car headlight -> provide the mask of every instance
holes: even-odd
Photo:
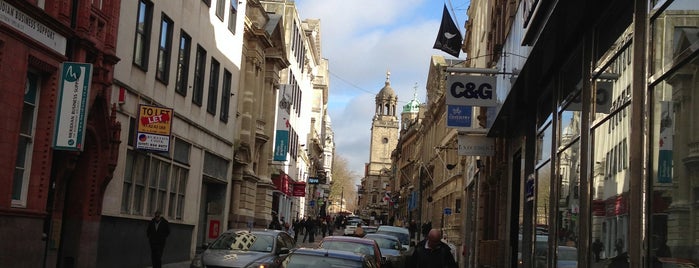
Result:
[[[203,267],[203,263],[201,258],[200,255],[197,255],[192,261],[190,267],[195,268],[201,268]]]
[[[274,262],[266,261],[256,261],[246,266],[246,268],[264,268],[277,267],[277,266]]]

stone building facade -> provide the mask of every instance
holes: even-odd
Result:
[[[359,190],[358,207],[358,215],[364,219],[372,221],[370,224],[387,223],[389,219],[389,210],[393,209],[394,203],[392,199],[392,186],[390,183],[394,177],[392,166],[391,154],[396,147],[398,141],[399,127],[399,123],[397,115],[397,97],[393,89],[390,84],[390,73],[387,72],[384,86],[375,97],[375,114],[372,120],[370,148],[369,155],[370,162],[365,164],[365,170]]]
[[[246,6],[234,1],[191,1],[171,2],[141,0],[137,1],[122,1],[117,55],[122,59],[116,67],[112,98],[117,106],[117,120],[125,127],[120,136],[122,142],[119,146],[119,160],[114,171],[115,177],[106,187],[105,199],[110,200],[102,205],[97,266],[108,267],[116,264],[133,267],[150,265],[149,246],[145,241],[145,227],[157,210],[170,222],[171,232],[163,259],[164,263],[188,261],[197,249],[216,238],[217,234],[231,227],[230,201],[233,197],[233,172],[236,144],[235,139],[240,132],[242,122],[239,102],[242,98],[240,81],[248,79],[243,75],[244,65],[241,61],[244,39],[252,29],[246,27],[248,5],[254,13],[254,1],[246,1]],[[163,150],[142,146],[151,136],[146,132],[148,111],[169,111],[169,132],[157,137],[167,149]],[[250,86],[263,87],[262,83],[256,82]]]

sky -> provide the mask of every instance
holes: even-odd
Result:
[[[431,55],[439,55],[451,60],[455,57],[439,50],[432,48],[439,29],[444,5],[450,10],[451,15],[463,36],[467,10],[470,0],[359,0],[355,1],[337,0],[295,0],[301,19],[320,18],[322,50],[323,57],[328,59],[330,76],[328,108],[336,141],[336,154],[348,160],[349,169],[357,175],[357,184],[364,174],[364,166],[369,160],[370,139],[372,119],[375,113],[375,96],[385,85],[387,71],[390,71],[390,82],[398,97],[398,119],[404,105],[413,98],[417,87],[417,98],[422,104],[425,100],[425,88]],[[465,59],[463,51],[458,58]]]

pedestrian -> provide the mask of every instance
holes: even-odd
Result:
[[[300,232],[302,228],[300,228],[301,224],[298,218],[297,218],[293,221],[292,226],[292,227],[294,231],[294,235],[293,237],[295,242],[299,241],[298,240],[298,238],[299,232]]]
[[[305,235],[306,218],[305,217],[301,219],[299,223],[299,227],[300,228],[296,229],[300,231],[300,235]]]
[[[327,226],[328,226],[326,222],[325,218],[321,218],[320,222],[320,226],[322,237],[325,237],[328,230],[327,231]]]
[[[354,231],[353,235],[357,237],[364,237],[365,233],[364,229],[362,228],[362,224],[360,223],[358,223]]]
[[[623,252],[624,254],[624,242],[622,238],[617,238],[617,239],[614,246],[616,255],[621,255]]]
[[[429,231],[432,229],[432,225],[431,221],[429,221],[427,222],[422,224],[422,228],[421,233],[422,234],[424,238],[425,237],[427,236]]]
[[[274,211],[272,214],[272,219],[268,227],[268,229],[277,230],[282,230],[282,225],[281,225],[276,213]]]
[[[288,235],[289,233],[290,237],[294,237],[295,235],[295,231],[293,227],[289,223],[285,223],[284,226],[284,230]]]
[[[600,260],[600,255],[601,253],[604,249],[604,245],[600,240],[599,238],[596,238],[594,242],[592,244],[592,251],[595,257],[595,262],[599,262]]]
[[[409,233],[411,241],[416,241],[417,239],[416,235],[417,231],[417,224],[414,219],[412,220],[410,220],[410,222],[408,226]]]
[[[161,211],[156,211],[153,218],[149,223],[147,229],[147,238],[148,236],[151,252],[152,268],[162,268],[162,257],[164,250],[166,240],[170,232],[169,224],[167,220],[161,217]]]
[[[334,220],[330,220],[329,222],[328,220],[328,227],[327,225],[328,234],[329,236],[333,236],[334,228],[335,230]]]
[[[431,229],[427,234],[426,238],[418,243],[415,248],[408,266],[412,268],[432,267],[437,268],[454,268],[458,267],[450,247],[442,241],[442,232],[438,229]]]

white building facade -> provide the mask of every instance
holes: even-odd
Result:
[[[115,86],[113,99],[117,101],[117,118],[122,127],[119,159],[114,171],[114,178],[106,188],[100,236],[102,251],[99,260],[106,263],[116,260],[124,266],[142,266],[150,264],[145,236],[145,227],[157,210],[170,222],[171,234],[167,241],[171,242],[163,257],[164,263],[189,260],[197,245],[215,239],[221,231],[227,229],[232,164],[234,156],[233,136],[236,131],[235,99],[240,76],[243,26],[241,14],[245,14],[245,5],[237,1],[224,0],[210,1],[140,1],[122,1],[117,53],[121,60],[115,67]],[[131,256],[126,264],[123,255]],[[145,241],[135,245],[132,241]]]

